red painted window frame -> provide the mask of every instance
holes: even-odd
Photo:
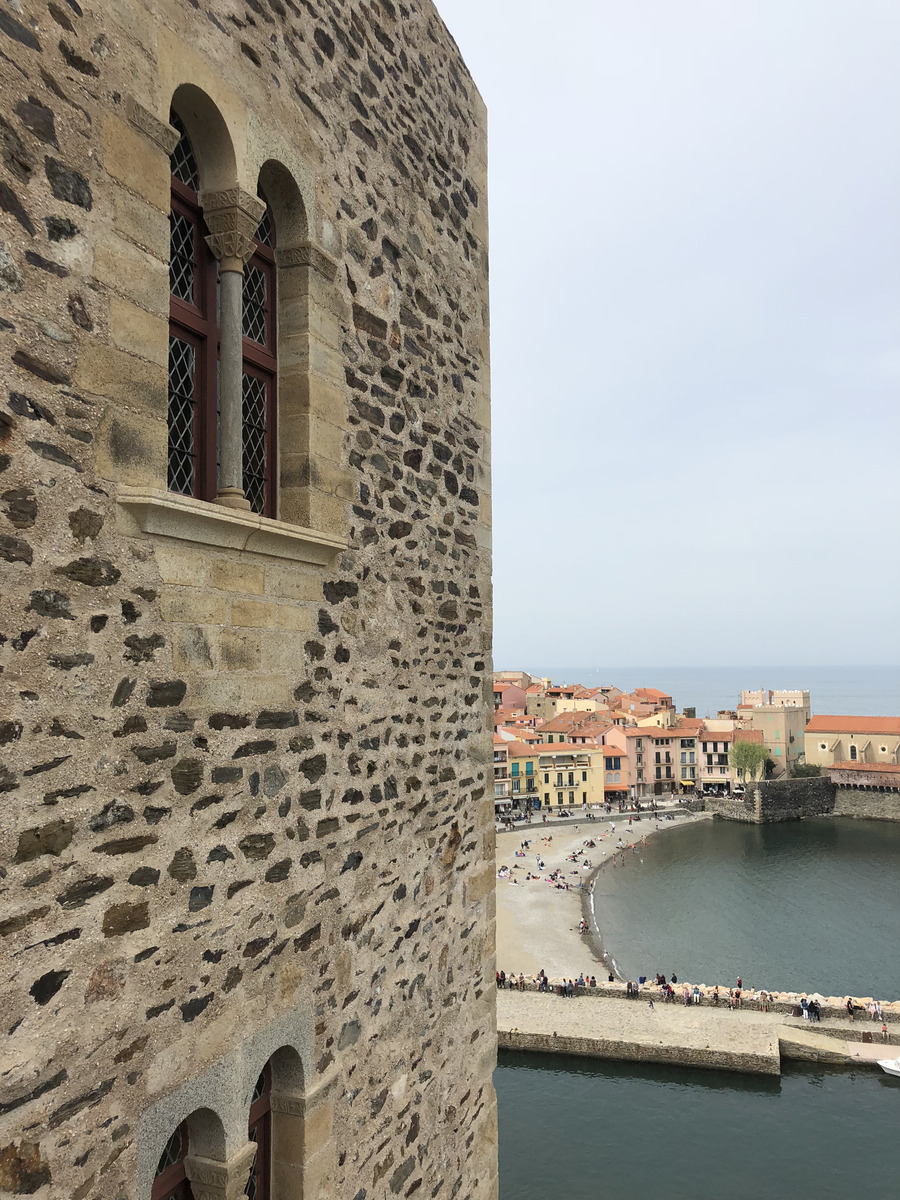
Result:
[[[152,1185],[150,1200],[193,1200],[193,1194],[185,1170],[185,1159],[189,1144],[189,1134],[186,1120],[179,1128],[182,1152],[179,1160],[155,1178]]]
[[[270,1200],[271,1164],[271,1069],[268,1064],[264,1069],[264,1088],[261,1097],[250,1105],[248,1124],[248,1135],[256,1130],[256,1140],[257,1150],[253,1168],[256,1176],[256,1187],[255,1200]]]

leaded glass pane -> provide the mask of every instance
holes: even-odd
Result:
[[[262,513],[265,505],[266,481],[266,384],[263,379],[244,373],[243,378],[243,482],[245,496],[254,512]]]
[[[186,130],[178,115],[172,110],[170,114],[170,123],[181,135],[178,143],[170,156],[171,172],[182,183],[195,191],[199,191],[199,172],[191,143]]]
[[[167,1143],[160,1158],[156,1171],[156,1176],[161,1175],[165,1170],[179,1162],[182,1156],[182,1142],[180,1128],[172,1134]]]
[[[195,304],[195,284],[196,272],[195,249],[195,228],[193,223],[181,213],[173,210],[170,214],[170,293],[189,304]]]
[[[273,244],[273,228],[269,209],[267,208],[260,221],[256,231],[256,239],[262,244],[268,247],[272,248]]]
[[[261,345],[266,345],[266,274],[251,262],[245,266],[243,281],[243,336]]]
[[[247,1200],[256,1200],[258,1188],[257,1165],[258,1150],[254,1157],[245,1191]],[[257,1129],[255,1125],[248,1131],[248,1140],[254,1143],[258,1143]]]
[[[170,337],[169,346],[168,448],[168,485],[170,490],[187,495],[194,495],[194,413],[196,402],[196,353],[193,346],[175,337]]]

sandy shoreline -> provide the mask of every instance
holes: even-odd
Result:
[[[611,863],[633,853],[635,844],[672,829],[710,817],[706,814],[685,814],[682,810],[673,822],[643,814],[641,822],[628,826],[628,814],[595,814],[595,821],[580,818],[569,824],[544,825],[539,821],[496,836],[496,869],[506,866],[518,881],[515,885],[498,877],[496,884],[497,908],[497,969],[510,974],[533,976],[543,969],[551,979],[593,974],[599,982],[606,980],[610,970],[621,979],[615,967],[615,949],[602,944],[602,913],[595,912],[590,884],[601,870],[624,869]],[[561,891],[545,881],[553,871],[561,871],[570,889]],[[593,865],[589,871],[568,860],[567,856],[580,849]],[[526,882],[526,875],[537,872],[536,855],[539,851],[544,865],[539,878]],[[514,856],[524,840],[532,842],[523,859]],[[582,936],[578,927],[582,915],[587,920],[589,933]],[[583,843],[592,838],[598,845],[585,849]],[[619,839],[626,845],[618,849]]]

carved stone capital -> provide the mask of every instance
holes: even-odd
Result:
[[[306,1105],[303,1097],[288,1094],[272,1092],[270,1096],[270,1108],[272,1112],[300,1118],[305,1117]]]
[[[257,1148],[255,1143],[247,1142],[242,1149],[225,1162],[189,1155],[185,1158],[185,1168],[195,1200],[245,1200],[247,1184]]]
[[[281,268],[288,268],[302,266],[316,270],[329,282],[333,282],[336,276],[338,267],[336,262],[322,250],[309,242],[305,242],[296,247],[276,248],[275,252],[276,264]]]
[[[265,204],[257,197],[237,187],[216,192],[204,192],[201,197],[201,203],[210,235],[206,237],[206,241],[215,257],[222,263],[223,269],[241,270],[254,252],[254,235],[265,210]]]
[[[129,95],[126,99],[126,113],[128,121],[132,126],[155,143],[166,156],[170,156],[178,143],[181,135],[172,126],[162,121],[141,105]]]

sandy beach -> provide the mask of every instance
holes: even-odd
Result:
[[[643,814],[641,822],[628,826],[628,814],[595,814],[595,820],[582,819],[545,826],[538,820],[496,836],[496,862],[498,871],[505,866],[517,883],[497,878],[497,970],[531,976],[542,970],[551,978],[575,978],[580,973],[606,980],[617,947],[602,946],[602,912],[591,913],[590,882],[599,870],[628,869],[611,861],[634,853],[634,845],[685,824],[709,818],[707,814],[687,814],[681,811],[673,822]],[[570,887],[566,891],[546,881],[557,870]],[[579,934],[579,922],[584,914],[591,926],[587,936]],[[514,856],[525,840],[531,843],[521,859]],[[566,861],[575,850],[585,850],[578,862]],[[538,874],[536,858],[538,852],[545,867]],[[584,848],[585,840],[595,840],[595,848]],[[593,864],[589,870],[580,865],[586,858]],[[526,882],[529,873],[540,877]]]

